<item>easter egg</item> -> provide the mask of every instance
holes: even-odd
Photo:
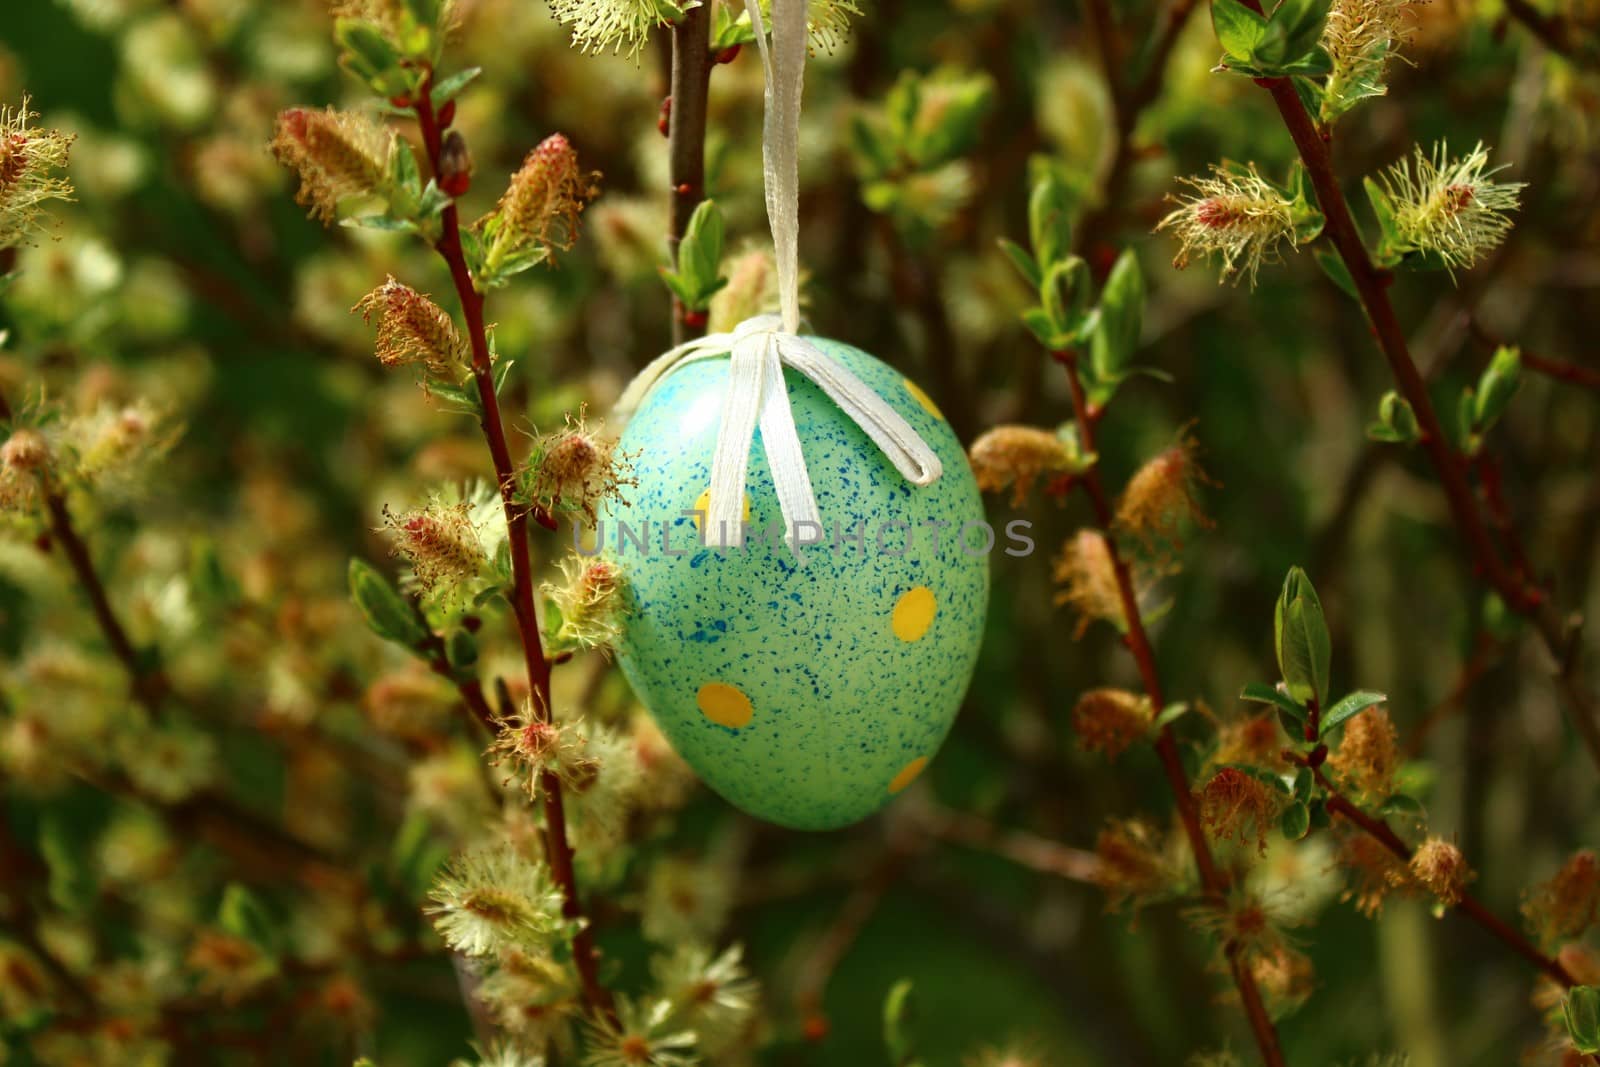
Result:
[[[706,545],[700,532],[713,459],[728,382],[729,360],[718,356],[683,364],[658,383],[633,413],[619,441],[638,482],[601,518],[597,542],[624,574],[626,617],[617,652],[622,671],[673,746],[711,788],[742,810],[783,826],[820,831],[868,817],[913,781],[933,758],[953,723],[974,669],[985,621],[992,536],[963,447],[930,398],[909,379],[866,353],[837,341],[805,338],[876,392],[920,434],[942,463],[943,475],[925,486],[910,484],[863,431],[813,381],[785,367],[784,382],[824,531],[802,531],[804,566],[782,539],[783,519],[759,431],[751,450],[746,485],[744,547]]]

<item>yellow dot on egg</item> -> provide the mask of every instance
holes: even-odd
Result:
[[[693,518],[697,530],[703,529],[705,519],[709,515],[710,499],[710,489],[706,488],[697,498],[691,510],[696,513]],[[742,522],[749,523],[751,509],[748,494],[743,494]]]
[[[724,683],[714,682],[703,685],[699,690],[697,696],[698,707],[707,718],[720,725],[735,729],[747,726],[753,715],[753,707],[747,696],[736,687]]]
[[[942,412],[927,393],[907,377],[903,381],[903,385],[906,390],[924,409],[937,418],[943,418]]]
[[[909,763],[897,773],[888,786],[889,794],[897,794],[905,789],[921,774],[928,762],[928,757],[918,757]]]
[[[901,595],[894,606],[891,623],[894,634],[902,641],[913,642],[923,637],[933,622],[937,609],[936,599],[932,591],[924,586],[917,586]]]

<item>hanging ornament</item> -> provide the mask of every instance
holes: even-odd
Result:
[[[767,208],[776,250],[782,316],[764,315],[669,351],[639,374],[617,405],[636,486],[601,519],[599,542],[627,576],[628,618],[617,651],[624,674],[678,752],[716,792],[753,815],[796,829],[832,829],[867,817],[913,781],[937,752],[954,719],[975,667],[985,619],[993,538],[962,445],[927,394],[889,366],[850,345],[798,333],[798,122],[807,41],[805,0],[773,0],[770,49],[756,0],[746,0],[767,76],[763,149]]]

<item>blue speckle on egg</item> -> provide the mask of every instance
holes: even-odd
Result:
[[[625,573],[629,616],[617,651],[623,671],[672,744],[716,792],[753,815],[797,829],[828,829],[852,823],[874,812],[921,773],[949,731],[971,677],[982,635],[989,589],[988,558],[962,549],[962,528],[985,517],[962,446],[926,394],[898,372],[856,348],[819,338],[807,338],[879,394],[923,436],[943,464],[943,475],[929,486],[911,486],[874,444],[817,386],[792,370],[784,370],[790,402],[825,533],[799,567],[786,547],[759,537],[783,521],[758,431],[746,481],[746,548],[704,548],[687,510],[703,510],[727,382],[727,358],[697,360],[679,367],[651,390],[620,438],[638,483],[602,517],[601,544]],[[622,522],[646,543],[619,537]],[[848,539],[864,526],[864,545]]]

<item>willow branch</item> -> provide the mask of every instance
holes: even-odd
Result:
[[[1327,793],[1327,812],[1345,819],[1382,845],[1403,863],[1409,864],[1414,850],[1381,818],[1368,814],[1338,791],[1322,771],[1322,760],[1326,755],[1326,748],[1320,748],[1309,758],[1290,751],[1284,753],[1293,763],[1311,770],[1318,785]],[[1559,961],[1541,952],[1522,934],[1492,912],[1464,888],[1452,906],[1533,966],[1565,988],[1572,988],[1577,982]]]
[[[1546,357],[1518,346],[1521,364],[1526,369],[1561,382],[1593,390],[1600,391],[1600,369]],[[1480,345],[1492,350],[1508,343],[1496,337],[1475,319],[1471,319],[1467,325],[1472,336]]]
[[[441,235],[434,247],[448,267],[462,309],[472,353],[472,372],[481,407],[480,425],[490,452],[507,522],[513,578],[511,599],[532,696],[532,713],[539,722],[551,721],[551,665],[543,650],[534,596],[534,581],[527,525],[529,508],[517,499],[515,473],[495,386],[484,316],[484,298],[474,284],[463,253],[458,209],[453,200],[441,215]],[[574,961],[582,986],[584,1003],[591,1011],[610,1012],[611,996],[599,980],[598,959],[590,926],[586,921],[574,869],[573,850],[568,838],[560,778],[547,768],[540,772],[539,784],[546,815],[544,835],[547,860],[553,878],[562,891],[564,916],[581,924],[572,944]],[[443,130],[431,103],[431,75],[419,90],[414,107],[432,172],[438,174]],[[469,704],[481,721],[486,703],[468,697]]]
[[[714,59],[709,52],[711,3],[690,6],[672,27],[671,84],[667,103],[671,208],[668,249],[676,268],[678,245],[698,204],[705,198],[705,150],[709,80]],[[672,343],[679,344],[704,332],[705,316],[688,310],[677,297],[673,297]]]
[[[1130,566],[1119,551],[1112,534],[1113,513],[1096,464],[1077,479],[1088,496],[1115,575],[1126,628],[1124,640],[1137,665],[1145,693],[1156,713],[1167,706],[1152,646],[1142,618]],[[1162,726],[1154,746],[1175,800],[1182,826],[1191,848],[1205,893],[1215,907],[1225,907],[1229,881],[1217,864],[1205,836],[1175,736],[1170,724]],[[1263,1062],[1272,1067],[1283,1067],[1286,1063],[1277,1034],[1259,989],[1236,940],[1229,939],[1222,947]],[[1095,425],[1100,413],[1088,404],[1075,353],[1068,351],[1055,354],[1067,372],[1080,440],[1085,454],[1095,454]]]
[[[1113,106],[1114,122],[1112,155],[1101,185],[1101,203],[1079,224],[1076,245],[1080,251],[1091,250],[1105,238],[1122,210],[1127,177],[1139,152],[1134,135],[1143,112],[1157,99],[1164,82],[1166,67],[1178,39],[1196,5],[1196,0],[1170,0],[1151,36],[1142,73],[1132,83],[1124,83],[1119,73],[1123,68],[1114,32],[1101,33],[1097,27],[1110,16],[1101,3],[1091,0],[1086,5]]]
[[[1547,592],[1519,573],[1502,557],[1475,498],[1463,458],[1450,445],[1386,290],[1393,277],[1373,264],[1358,231],[1333,166],[1329,142],[1317,128],[1288,78],[1257,79],[1269,91],[1311,180],[1326,220],[1324,233],[1346,267],[1397,386],[1417,416],[1421,446],[1445,494],[1452,520],[1472,559],[1475,571],[1488,587],[1535,628],[1556,662],[1556,682],[1569,708],[1569,718],[1596,765],[1600,767],[1600,718],[1593,695],[1582,680],[1571,623],[1554,607]],[[1243,0],[1259,13],[1259,0]]]
[[[940,840],[994,855],[1034,872],[1089,885],[1101,885],[1103,865],[1098,855],[1091,851],[1070,847],[1030,832],[1000,826],[976,814],[937,806],[921,813],[920,819],[926,832]]]

